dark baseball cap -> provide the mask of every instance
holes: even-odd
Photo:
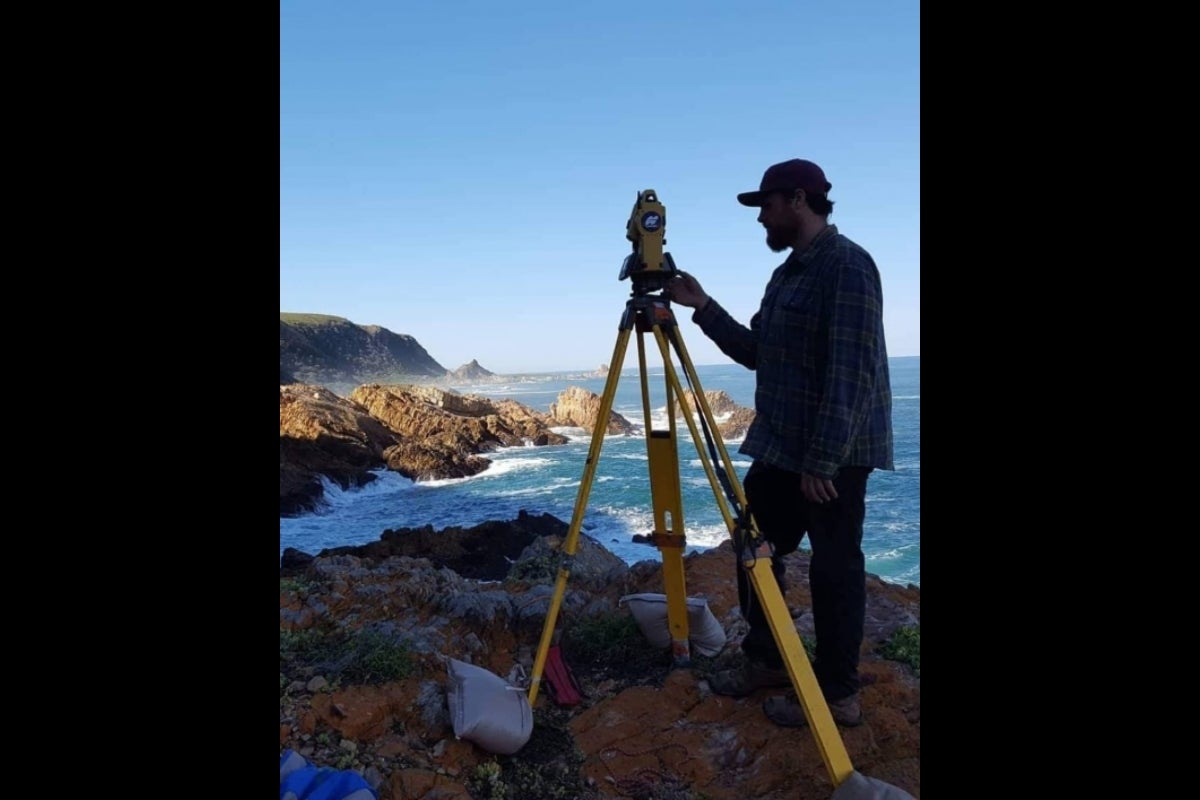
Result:
[[[808,194],[823,195],[831,189],[832,185],[828,182],[822,169],[813,162],[800,159],[792,159],[769,167],[764,174],[758,191],[747,192],[738,194],[737,198],[740,203],[746,206],[757,207],[762,205],[765,197],[773,191],[792,191],[803,188]]]

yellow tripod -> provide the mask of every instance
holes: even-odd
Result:
[[[690,654],[683,552],[685,541],[676,434],[675,399],[692,436],[719,509],[730,532],[741,567],[747,570],[834,785],[839,786],[854,771],[771,569],[772,545],[761,536],[747,507],[747,502],[680,334],[669,301],[659,293],[676,272],[671,254],[664,252],[665,212],[653,189],[639,192],[627,226],[627,237],[633,244],[633,253],[625,259],[619,279],[630,278],[634,287],[625,307],[566,540],[551,602],[535,659],[528,698],[531,708],[535,703],[574,556],[629,340],[636,329],[641,392],[648,451],[654,527],[651,537],[661,554],[673,661],[677,667],[689,665]],[[653,431],[644,337],[651,332],[661,353],[664,368],[668,428]],[[689,382],[713,457],[701,445],[702,436],[671,358],[671,344],[676,348],[682,369]]]

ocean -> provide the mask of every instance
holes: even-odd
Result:
[[[487,453],[492,466],[474,477],[416,483],[384,469],[368,487],[346,491],[325,480],[325,504],[317,512],[280,520],[280,553],[290,547],[313,555],[324,548],[373,542],[388,528],[471,526],[490,520],[511,520],[523,509],[532,514],[548,513],[570,524],[579,494],[592,436],[580,428],[554,428],[570,439],[565,445],[511,447]],[[893,583],[920,585],[920,357],[900,357],[889,360],[892,385],[895,471],[875,470],[869,477],[863,545],[867,571]],[[634,535],[652,533],[653,523],[640,371],[634,342],[625,359],[635,364],[622,370],[613,399],[613,409],[635,425],[635,434],[604,437],[581,529],[627,563],[660,558],[656,547],[632,541]],[[714,547],[729,536],[686,422],[677,415],[676,422],[684,531],[690,552]],[[607,380],[582,373],[563,372],[503,377],[502,382],[450,385],[457,392],[514,400],[544,413],[567,386],[578,386],[602,395]],[[754,372],[734,364],[695,366],[700,390],[725,392],[738,404],[753,409]],[[647,350],[646,384],[651,397],[651,430],[667,429],[664,368],[650,338]],[[740,481],[750,465],[750,458],[737,452],[741,440],[729,439],[724,442]],[[684,388],[689,384],[678,362],[673,366]]]

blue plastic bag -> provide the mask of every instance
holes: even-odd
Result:
[[[304,758],[290,749],[286,749],[280,757],[280,800],[377,800],[377,796],[360,774],[350,770],[338,770],[327,767],[319,768],[308,764]]]

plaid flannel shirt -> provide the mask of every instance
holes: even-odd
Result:
[[[728,357],[756,372],[755,418],[738,451],[779,468],[832,480],[840,466],[854,466],[894,469],[890,380],[882,318],[881,278],[871,255],[829,225],[802,253],[794,252],[772,274],[761,303],[748,328],[735,320],[713,299],[691,317]]]

